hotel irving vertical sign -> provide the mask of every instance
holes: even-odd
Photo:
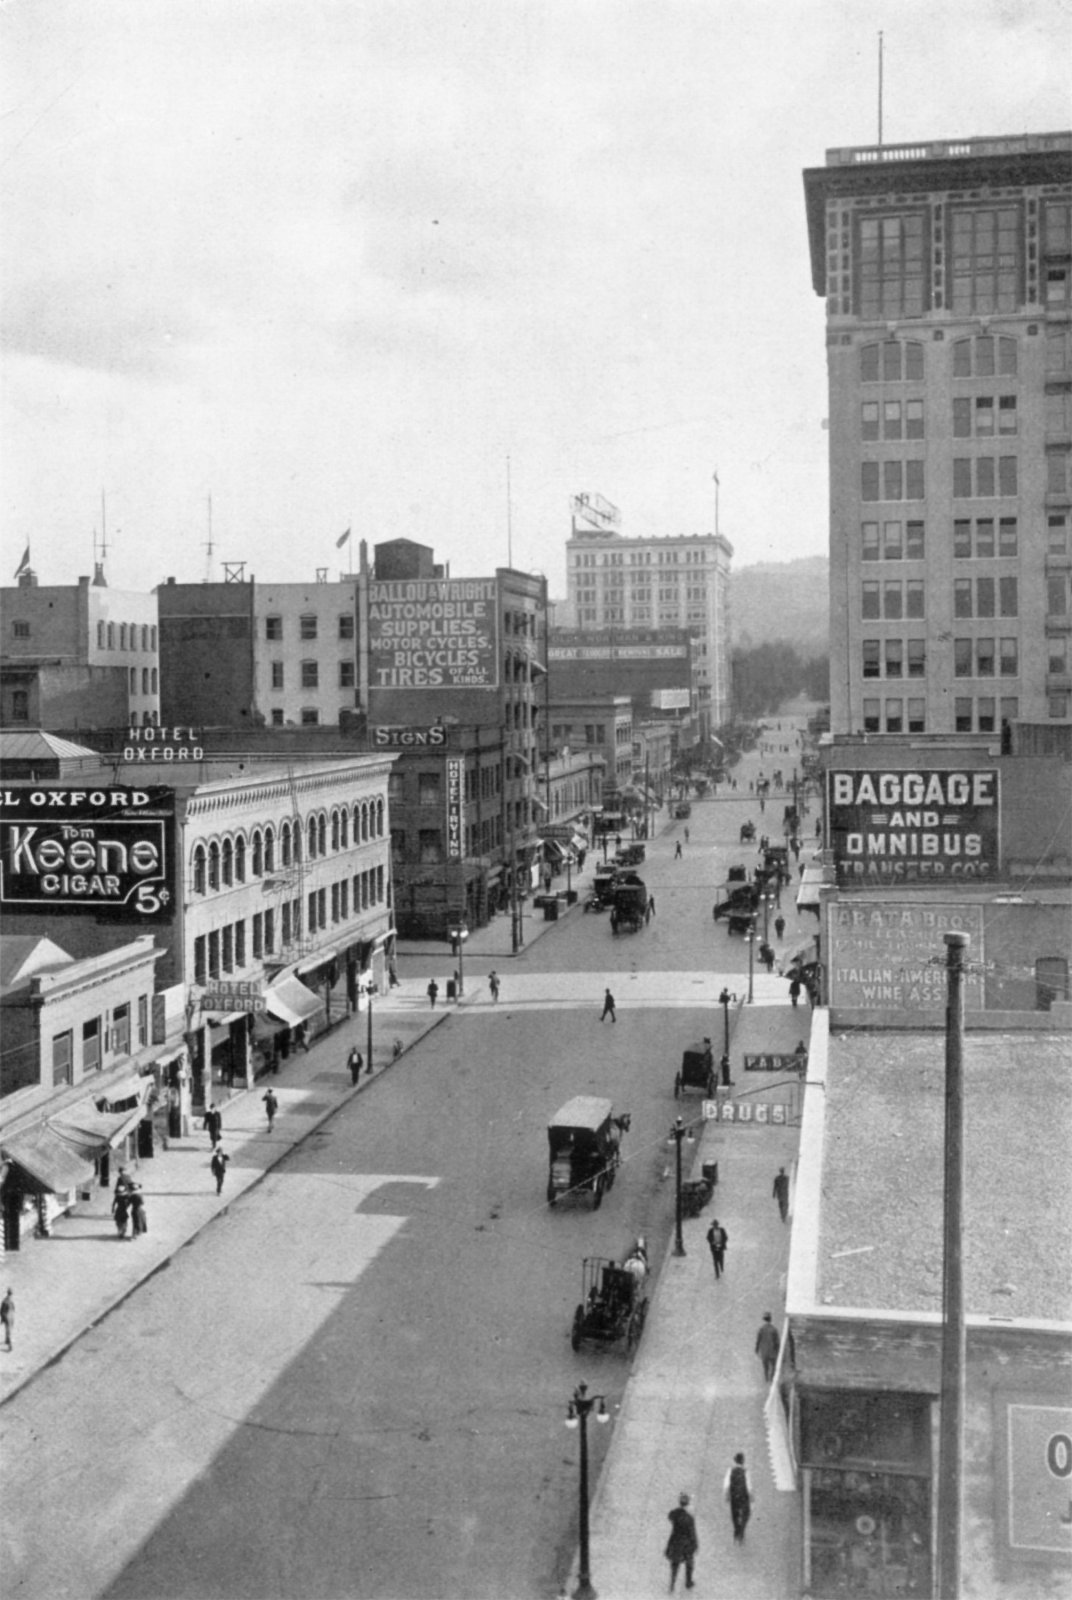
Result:
[[[453,861],[460,861],[463,856],[462,824],[463,786],[462,760],[450,757],[447,762],[447,858]]]
[[[832,770],[828,772],[827,812],[838,885],[846,887],[897,887],[910,883],[951,886],[960,881],[987,881],[997,877],[1000,854],[999,776],[992,770]]]
[[[175,870],[175,792],[167,788],[87,788],[22,786],[0,791],[0,908],[4,915],[23,913],[87,914],[96,918],[146,924],[171,922]]]

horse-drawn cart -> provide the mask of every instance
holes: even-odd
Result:
[[[571,1332],[571,1345],[575,1352],[585,1344],[609,1345],[624,1340],[627,1351],[635,1348],[642,1334],[648,1308],[648,1299],[644,1291],[649,1271],[645,1246],[643,1238],[637,1240],[621,1263],[602,1258],[586,1258],[583,1263],[582,1302],[576,1307]]]
[[[590,1193],[594,1210],[600,1206],[604,1193],[612,1187],[620,1161],[620,1136],[630,1127],[629,1113],[614,1117],[611,1100],[593,1096],[576,1096],[562,1107],[548,1125],[549,1165],[547,1200],[552,1207],[564,1196]]]

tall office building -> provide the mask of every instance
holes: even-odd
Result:
[[[1067,740],[1070,717],[1070,452],[1072,448],[1072,350],[1070,344],[1072,133],[829,150],[825,166],[804,172],[813,286],[826,299],[829,388],[831,651],[831,724],[834,735],[998,735],[1016,749],[1017,727],[1048,725],[1049,742]]]
[[[645,538],[625,537],[620,530],[620,512],[598,495],[586,494],[573,497],[571,535],[567,543],[567,582],[570,624],[580,632],[626,628],[685,628],[697,635],[694,666],[702,734],[707,735],[728,719],[730,711],[729,636],[729,582],[733,545],[719,533]]]

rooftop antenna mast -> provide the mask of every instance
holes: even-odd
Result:
[[[883,34],[881,30],[878,35],[878,144],[881,149],[883,143],[883,65],[884,45]]]
[[[102,570],[107,554],[107,532],[106,509],[106,499],[105,492],[102,487],[101,496],[102,530],[99,548],[99,559]]]
[[[508,567],[512,568],[512,509],[511,486],[511,464],[509,454],[506,458],[506,480],[507,500],[506,504],[507,520]]]
[[[210,494],[207,498],[207,537],[205,545],[206,551],[206,558],[205,573],[203,581],[207,584],[211,581],[211,570],[214,547],[213,537],[212,498]]]

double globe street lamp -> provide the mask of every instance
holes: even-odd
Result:
[[[590,1411],[597,1405],[596,1422],[606,1424],[610,1419],[603,1394],[588,1396],[586,1383],[578,1384],[569,1404],[565,1424],[567,1428],[580,1430],[579,1533],[579,1562],[578,1585],[574,1592],[575,1600],[595,1600],[596,1592],[591,1582],[589,1548],[589,1510],[587,1422]]]
[[[691,1129],[687,1127],[681,1116],[678,1116],[670,1131],[668,1142],[676,1144],[676,1194],[675,1217],[675,1240],[672,1254],[676,1257],[686,1256],[682,1228],[682,1140],[691,1144],[695,1142]]]

